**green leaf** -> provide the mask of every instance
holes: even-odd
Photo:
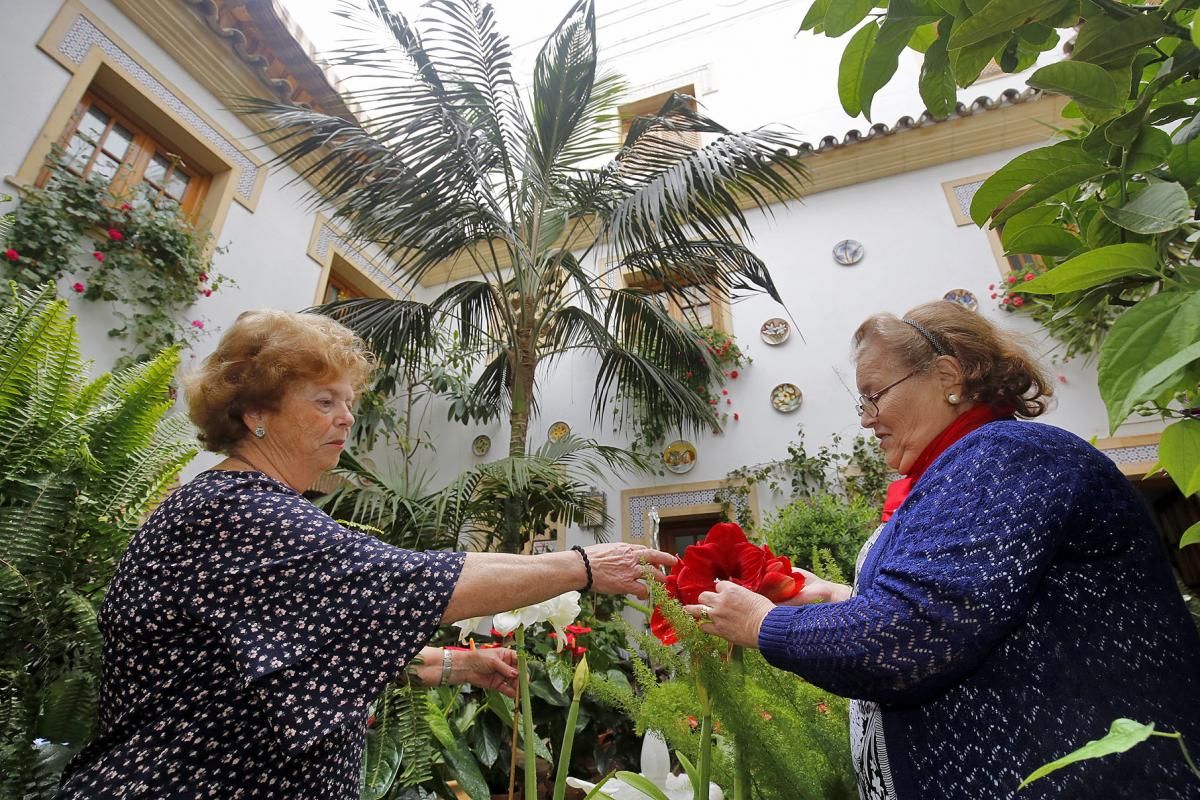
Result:
[[[1146,725],[1127,719],[1121,718],[1113,721],[1108,732],[1103,738],[1090,741],[1080,748],[1065,756],[1038,768],[1024,779],[1017,788],[1022,789],[1034,781],[1073,763],[1127,751],[1136,745],[1147,740],[1154,731],[1154,723]]]
[[[1101,345],[1098,374],[1099,389],[1108,411],[1110,429],[1115,430],[1128,416],[1136,404],[1155,397],[1181,373],[1187,365],[1200,357],[1200,291],[1163,291],[1138,303],[1118,318]],[[1147,247],[1143,245],[1123,245],[1127,247]]]
[[[957,97],[955,83],[950,68],[945,38],[938,38],[927,48],[920,73],[918,84],[921,98],[927,109],[934,117],[945,118],[955,111]]]
[[[1195,544],[1200,543],[1200,522],[1197,522],[1184,531],[1181,537],[1179,548]]]
[[[490,790],[477,760],[451,721],[444,716],[431,693],[427,698],[426,718],[431,730],[441,746],[448,765],[459,785],[472,800],[490,800]]]
[[[971,217],[981,227],[989,216],[995,214],[997,222],[1003,222],[1014,215],[1063,190],[1103,174],[1109,170],[1108,166],[1084,152],[1079,141],[1067,141],[1021,154],[1002,167],[982,184],[972,200]],[[1024,187],[1031,187],[1001,210],[997,208]]]
[[[1193,139],[1185,143],[1174,145],[1167,159],[1172,175],[1186,186],[1194,186],[1200,179],[1200,139]]]
[[[1196,46],[1200,47],[1200,29],[1198,29],[1198,24],[1200,24],[1200,15],[1198,15],[1193,17],[1191,28],[1191,40]]]
[[[1071,56],[1072,62],[1086,62],[1103,66],[1126,59],[1131,59],[1138,49],[1154,41],[1163,35],[1164,29],[1159,17],[1147,14],[1137,15],[1120,19],[1104,14],[1089,17],[1079,30]]]
[[[1129,111],[1113,118],[1104,126],[1104,138],[1108,143],[1125,148],[1129,148],[1145,130],[1144,123],[1148,111],[1147,107],[1139,103]],[[1095,115],[1089,112],[1088,117],[1094,120]],[[1107,118],[1107,113],[1101,116]]]
[[[645,777],[639,774],[626,771],[619,771],[615,774],[621,781],[633,787],[644,794],[652,800],[669,800],[665,793],[658,787]]]
[[[1023,25],[1052,17],[1068,4],[1067,0],[992,0],[979,12],[960,22],[952,33],[948,46],[951,50],[963,48],[983,41],[998,34],[1008,34]]]
[[[825,16],[831,3],[831,0],[814,0],[808,11],[802,21],[800,31],[813,30],[815,34],[821,32]]]
[[[908,43],[908,48],[923,54],[927,52],[930,46],[939,39],[938,30],[938,22],[935,21],[922,25],[915,30]]]
[[[889,13],[875,38],[874,45],[866,55],[860,87],[860,103],[863,115],[869,119],[871,103],[876,93],[887,84],[896,71],[900,54],[905,48],[914,30],[923,23],[923,18],[914,16],[893,16],[894,8],[890,8]]]
[[[1068,256],[1084,246],[1082,242],[1059,225],[1038,225],[1028,227],[1006,239],[1004,245],[1006,254],[1034,254],[1048,256]]]
[[[1081,107],[1092,107],[1105,110],[1115,110],[1120,108],[1124,101],[1123,93],[1109,74],[1102,68],[1093,64],[1071,61],[1062,61],[1040,68],[1029,77],[1028,83],[1035,88],[1066,95],[1077,101]]]
[[[1059,294],[1087,289],[1108,283],[1120,278],[1135,276],[1152,276],[1157,273],[1158,261],[1156,250],[1146,244],[1117,244],[1086,252],[1057,266],[1030,282],[1021,285],[1021,291],[1034,294]]]
[[[849,116],[856,117],[861,113],[860,93],[866,60],[874,46],[879,29],[878,25],[872,22],[859,29],[850,40],[842,54],[839,68],[838,85],[839,98],[843,108]]]
[[[950,65],[956,85],[965,88],[974,83],[984,69],[1006,45],[1009,39],[1009,34],[1001,33],[971,46],[948,51]]]
[[[1152,107],[1157,107],[1180,101],[1187,100],[1200,96],[1200,80],[1185,80],[1167,86],[1155,94],[1151,102]]]
[[[862,21],[875,5],[875,0],[839,0],[829,4],[824,19],[824,25],[825,35],[829,37],[838,37],[851,30]]]
[[[1101,212],[1111,221],[1127,230],[1143,234],[1158,234],[1174,230],[1192,217],[1192,207],[1186,191],[1180,184],[1173,182],[1164,182],[1151,185],[1122,207],[1101,206]]]
[[[1132,146],[1126,160],[1126,173],[1148,172],[1165,162],[1173,146],[1171,138],[1167,133],[1157,128],[1147,127],[1142,132]]]
[[[1159,463],[1169,473],[1184,496],[1188,497],[1200,491],[1200,420],[1186,419],[1174,423],[1166,428],[1162,433],[1159,445]]]

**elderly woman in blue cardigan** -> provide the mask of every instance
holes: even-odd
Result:
[[[860,552],[853,589],[807,576],[805,592],[784,607],[727,581],[689,608],[711,632],[739,645],[758,647],[769,662],[854,701],[851,714],[852,747],[862,800],[905,800],[1021,798],[1200,798],[1200,779],[1189,771],[1174,740],[1155,738],[1127,753],[1073,765],[1016,792],[1022,776],[1105,732],[1113,718],[1126,717],[1182,733],[1192,753],[1200,752],[1200,640],[1182,602],[1155,527],[1128,481],[1105,456],[1080,438],[1055,427],[1023,421],[1043,413],[1051,387],[1024,351],[982,316],[945,301],[918,306],[902,318],[880,313],[865,321],[854,335],[861,424],[875,433],[889,466],[905,477],[890,485],[881,525]]]

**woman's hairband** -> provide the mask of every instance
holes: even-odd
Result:
[[[943,346],[939,342],[924,326],[913,320],[905,318],[900,321],[910,326],[920,333],[929,343],[937,354],[947,356],[951,355],[948,349]]]

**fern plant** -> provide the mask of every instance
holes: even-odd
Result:
[[[168,349],[149,362],[89,381],[79,349],[75,321],[51,284],[35,289],[18,289],[14,283],[0,299],[0,642],[0,796],[34,798],[51,795],[66,760],[92,736],[102,647],[96,611],[132,531],[197,451],[188,423],[180,417],[164,417],[171,405],[168,386],[179,363],[178,349]]]

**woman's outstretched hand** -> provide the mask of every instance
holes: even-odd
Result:
[[[805,578],[802,590],[794,597],[779,604],[781,605],[796,606],[819,602],[841,602],[849,599],[851,595],[851,588],[843,584],[825,580],[806,570],[799,568],[793,568],[793,572],[801,575]]]
[[[666,552],[628,543],[608,543],[589,546],[585,549],[592,572],[592,588],[594,592],[610,594],[632,594],[643,599],[647,598],[649,593],[644,581],[646,574],[644,564],[657,568],[650,571],[652,578],[661,580],[662,570],[669,572],[677,560],[675,556]]]

